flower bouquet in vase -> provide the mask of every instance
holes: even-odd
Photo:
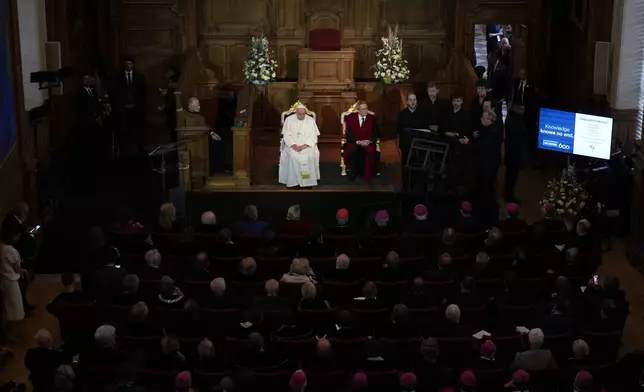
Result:
[[[275,80],[276,76],[277,62],[272,52],[269,47],[269,43],[267,38],[263,36],[258,37],[253,37],[248,49],[248,53],[244,63],[243,69],[245,78],[248,82],[255,84],[267,84],[270,82]]]
[[[556,217],[566,220],[576,220],[584,209],[588,200],[588,194],[584,186],[577,179],[574,169],[575,168],[571,166],[562,172],[560,176],[549,181],[547,185],[541,200],[541,205],[550,204],[554,205]]]
[[[402,83],[409,78],[410,74],[407,61],[404,59],[402,39],[397,36],[398,32],[398,26],[393,30],[388,25],[388,37],[381,37],[383,47],[376,52],[376,63],[372,66],[374,73],[374,77],[386,84]]]

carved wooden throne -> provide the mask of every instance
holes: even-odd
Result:
[[[344,158],[344,149],[347,139],[347,125],[344,119],[349,115],[358,111],[356,107],[358,102],[355,102],[348,110],[342,113],[340,118],[342,130],[341,137],[340,160],[341,175],[346,177],[347,173],[347,169],[346,164]],[[380,159],[380,140],[381,139],[377,138],[376,143],[376,175],[380,175],[379,163]],[[368,113],[375,116],[375,112],[369,110]]]
[[[355,87],[354,78],[355,48],[341,48],[342,12],[332,9],[323,8],[315,10],[306,14],[307,28],[307,48],[299,50],[299,65],[298,86],[300,91],[349,91]]]

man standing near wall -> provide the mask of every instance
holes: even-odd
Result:
[[[117,121],[118,143],[122,154],[124,149],[135,152],[144,153],[145,137],[147,81],[144,75],[136,70],[133,58],[126,58],[124,62],[124,69],[116,75],[112,84],[113,93],[110,95],[114,98],[115,113],[117,117]]]

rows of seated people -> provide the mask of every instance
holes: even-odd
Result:
[[[517,205],[509,206],[509,218],[488,230],[481,230],[471,216],[471,205],[464,203],[453,227],[442,228],[430,219],[424,206],[414,208],[414,221],[404,230],[390,226],[386,210],[375,214],[373,229],[365,233],[349,232],[347,210],[337,211],[337,226],[323,232],[303,221],[297,209],[289,209],[287,224],[276,226],[275,235],[266,235],[267,224],[258,221],[256,211],[228,230],[218,225],[209,211],[187,239],[184,229],[154,230],[147,240],[136,231],[115,235],[121,251],[110,250],[104,266],[83,275],[80,291],[71,274],[63,274],[64,291],[47,308],[58,317],[67,355],[59,354],[61,364],[74,356],[80,384],[94,388],[124,380],[161,390],[175,390],[190,370],[192,387],[208,391],[231,375],[239,388],[334,390],[349,389],[434,391],[447,386],[467,391],[544,390],[559,387],[591,392],[601,384],[610,391],[616,380],[627,380],[615,363],[629,306],[617,279],[594,275],[602,257],[589,222],[583,219],[571,230],[553,216],[551,208],[544,208],[544,219],[531,227],[519,219]],[[27,363],[34,383],[50,384],[57,361],[43,362]]]

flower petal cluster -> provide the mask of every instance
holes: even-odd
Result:
[[[248,48],[248,53],[244,63],[243,69],[246,80],[250,82],[259,81],[265,82],[274,81],[276,77],[277,63],[274,55],[269,46],[269,42],[267,38],[263,36],[258,37],[253,37]]]

